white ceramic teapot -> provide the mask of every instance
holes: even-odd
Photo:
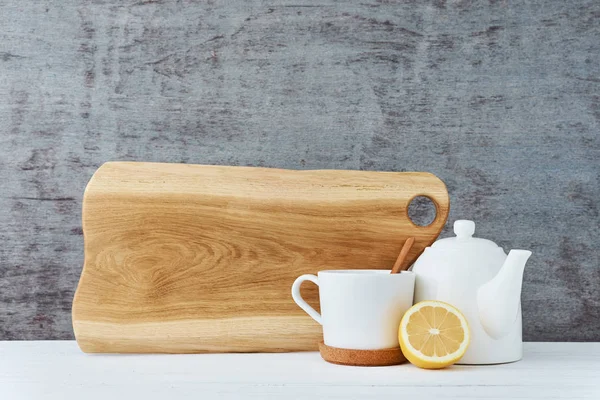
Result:
[[[532,253],[526,250],[511,250],[508,255],[492,241],[473,237],[475,226],[474,221],[458,220],[454,224],[455,237],[438,240],[432,246],[425,249],[412,268],[416,276],[415,303],[424,300],[440,300],[453,305],[463,312],[469,323],[471,332],[471,343],[459,364],[492,364],[516,361],[522,358],[522,321],[520,299],[523,273],[526,262]]]

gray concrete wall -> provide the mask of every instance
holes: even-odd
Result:
[[[82,265],[81,197],[88,178],[107,159],[238,165],[254,165],[301,169],[330,168],[434,172],[447,183],[452,202],[450,220],[469,217],[478,223],[478,234],[509,248],[527,248],[535,252],[525,272],[523,291],[524,333],[527,340],[600,340],[599,176],[600,172],[600,3],[596,1],[382,1],[342,2],[327,0],[263,1],[34,1],[0,0],[0,339],[71,339],[70,306]]]

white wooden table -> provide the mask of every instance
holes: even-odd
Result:
[[[517,363],[492,366],[454,366],[445,370],[429,371],[419,369],[409,364],[391,367],[377,367],[365,368],[338,366],[324,362],[317,353],[259,354],[147,355],[89,355],[82,353],[73,341],[0,342],[0,400],[74,399],[83,400],[106,399],[150,400],[157,399],[238,399],[247,398],[266,399],[278,397],[288,399],[360,399],[375,398],[400,400],[405,399],[531,399],[600,399],[600,343],[525,343],[525,358]]]

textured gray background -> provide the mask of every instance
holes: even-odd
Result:
[[[0,0],[0,339],[71,339],[70,307],[82,264],[81,197],[87,181],[98,166],[106,160],[133,160],[284,167],[298,169],[330,168],[434,172],[448,184],[452,202],[450,219],[473,218],[478,224],[477,233],[508,248],[521,247],[535,252],[526,269],[523,290],[524,331],[526,340],[600,340],[599,177],[600,131],[600,3],[596,1],[376,1],[348,2],[305,0],[260,2],[238,1],[38,1]]]

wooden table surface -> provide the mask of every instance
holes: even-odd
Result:
[[[15,341],[0,343],[0,399],[13,400],[58,399],[62,400],[129,399],[252,399],[282,398],[287,399],[363,399],[367,398],[386,399],[466,399],[470,398],[483,399],[600,399],[600,343],[526,343],[524,360],[516,363],[491,366],[455,366],[444,370],[432,371],[421,370],[409,364],[391,367],[364,368],[339,366],[326,363],[314,352],[278,354],[130,355],[88,355],[81,352],[74,341]]]

